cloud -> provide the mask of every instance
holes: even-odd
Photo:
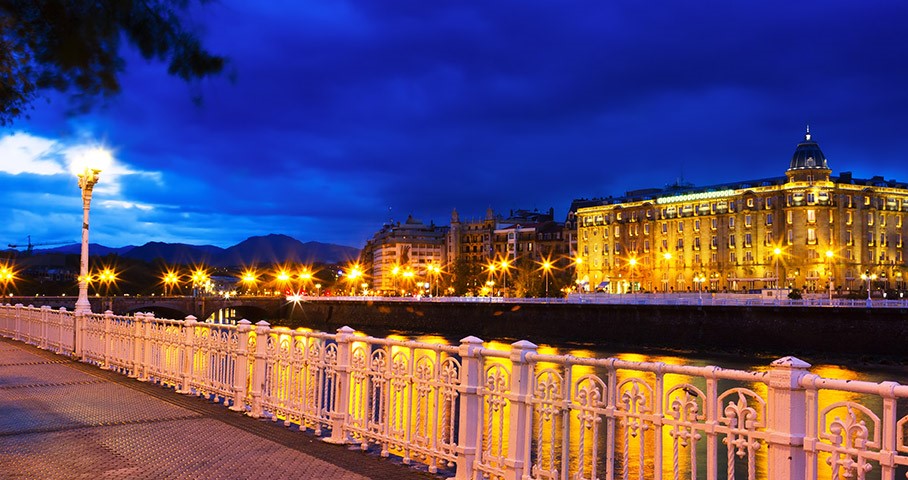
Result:
[[[0,172],[16,175],[25,173],[40,175],[56,175],[66,171],[60,161],[59,145],[52,140],[31,135],[21,131],[0,137]]]

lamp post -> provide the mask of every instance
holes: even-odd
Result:
[[[668,275],[670,264],[671,259],[672,261],[672,254],[669,252],[665,252],[663,255],[665,270],[663,274],[664,278],[663,283],[663,289],[664,293],[668,293],[668,283],[669,285]]]
[[[775,284],[774,295],[776,303],[780,303],[779,280],[779,258],[782,252],[782,251],[779,247],[775,247],[773,251],[774,260],[775,264]]]
[[[871,282],[877,278],[876,274],[872,274],[868,272],[861,274],[861,279],[867,281],[867,296],[866,305],[868,308],[872,307],[871,292]]]
[[[702,285],[706,278],[702,273],[700,274],[696,274],[692,280],[698,284],[698,304],[702,304]]]
[[[832,269],[834,253],[832,250],[826,250],[825,254],[828,264],[827,273],[829,277],[828,282],[828,295],[829,305],[832,306],[833,275],[833,271]]]
[[[549,294],[549,277],[551,270],[553,266],[551,262],[547,259],[543,261],[542,266],[545,284],[545,297],[548,298]]]
[[[110,153],[100,147],[86,151],[73,164],[73,168],[78,178],[78,185],[81,191],[83,214],[80,263],[79,290],[78,298],[75,305],[74,312],[76,316],[83,316],[91,313],[91,307],[88,297],[89,211],[94,186],[98,181],[102,166],[110,161]]]
[[[2,282],[3,286],[2,296],[6,299],[9,283],[15,279],[15,273],[13,269],[7,265],[2,265],[0,268],[0,282]]]

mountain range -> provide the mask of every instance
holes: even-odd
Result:
[[[357,260],[360,250],[352,247],[311,241],[305,243],[285,235],[271,234],[264,236],[254,236],[228,248],[223,248],[211,245],[193,245],[177,243],[150,242],[140,246],[128,246],[113,248],[97,244],[90,244],[89,251],[92,256],[105,256],[111,254],[150,262],[159,259],[171,264],[204,264],[216,267],[226,267],[246,265],[286,263],[300,263],[309,264],[318,263],[329,264],[342,263]],[[79,254],[81,247],[80,243],[47,249],[34,249],[33,254],[52,253]]]

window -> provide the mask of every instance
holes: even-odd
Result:
[[[751,251],[746,251],[745,254],[745,262],[753,262],[753,255]]]
[[[700,220],[698,219],[694,221],[694,231],[700,232]]]
[[[714,218],[712,218],[711,221],[711,228],[712,230],[716,230],[718,225],[718,219]]]
[[[732,251],[729,255],[729,261],[732,263],[736,263],[736,252]]]
[[[845,221],[846,225],[851,225],[853,222],[853,215],[851,211],[847,211],[846,214]]]
[[[744,223],[746,228],[748,228],[752,226],[752,216],[748,214],[749,215],[745,215],[745,218]]]
[[[750,247],[752,244],[752,236],[750,233],[746,233],[744,237],[744,246],[746,247]]]
[[[901,233],[897,233],[896,236],[896,243],[897,241],[896,247],[901,248],[902,248],[903,244],[902,243],[902,235]]]
[[[699,237],[695,237],[697,238],[694,238],[694,249],[696,250],[700,250],[701,246],[701,240]]]
[[[897,228],[901,228],[902,226],[902,217],[901,215],[897,215],[896,218],[896,226]]]
[[[811,245],[817,244],[816,229],[814,228],[808,228],[807,231],[807,243]]]
[[[677,224],[677,229],[678,233],[682,233],[683,231],[683,221],[678,221]]]
[[[668,226],[667,222],[663,222],[661,225],[661,229],[663,234],[667,234]]]
[[[846,249],[845,254],[845,258],[848,260],[852,260],[853,258],[853,253],[851,249]]]
[[[683,241],[683,239],[679,238],[676,243],[676,249],[679,250],[683,250],[684,246]]]
[[[648,239],[645,239],[643,245],[644,252],[649,252],[650,248],[650,243]]]
[[[621,250],[621,244],[618,242],[616,242],[615,245],[614,253],[619,254],[620,254]]]
[[[713,265],[714,264],[718,263],[718,254],[716,253],[712,253],[710,257],[710,261]]]
[[[874,240],[875,240],[873,232],[867,232],[867,245],[869,246],[873,246],[874,244]]]
[[[881,233],[880,236],[880,246],[887,246],[887,239],[885,233]]]
[[[816,203],[815,198],[815,194],[813,193],[807,193],[807,200],[808,204],[812,204]]]
[[[644,233],[645,235],[649,235],[650,231],[650,225],[651,224],[648,223],[644,224]]]
[[[754,205],[754,199],[752,198],[748,198],[746,202],[748,208],[749,207],[753,207]]]
[[[773,236],[772,232],[766,232],[765,235],[764,241],[764,245],[769,246],[773,245]]]
[[[582,238],[585,240],[589,239],[588,238],[588,230],[584,229],[582,234]]]
[[[729,227],[730,229],[734,229],[735,227],[735,217],[729,217],[728,221],[729,223]]]
[[[880,214],[880,226],[885,227],[886,225],[887,218],[885,214]]]
[[[765,199],[765,208],[767,209],[771,209],[772,207],[772,200],[774,200],[770,197]]]
[[[864,198],[864,205],[866,206],[870,206],[871,202],[871,197],[868,195],[867,194]]]
[[[765,223],[767,226],[771,226],[773,223],[773,215],[772,213],[768,213],[767,215],[766,213],[766,218]]]
[[[694,255],[694,264],[701,264],[701,258],[699,253],[698,253]]]
[[[790,225],[791,224],[793,223],[793,212],[791,211],[787,211],[786,214],[786,223]]]
[[[853,196],[851,195],[847,195],[845,199],[846,207],[849,208],[853,208]]]
[[[808,209],[807,212],[807,222],[808,224],[812,224],[816,223],[816,210],[812,209]]]
[[[616,212],[616,219],[617,221],[621,221],[622,219],[622,212],[618,211],[620,212]]]
[[[661,247],[663,251],[664,251],[668,250],[668,246],[667,248],[668,243],[667,239],[663,239],[661,242]]]
[[[874,215],[872,212],[868,212],[867,217],[867,225],[870,226],[874,225]]]
[[[734,234],[730,234],[728,238],[728,244],[729,248],[735,248],[736,244],[736,239]]]
[[[600,230],[602,230],[602,234],[603,238],[607,238],[609,233],[609,229],[608,227],[604,227]]]
[[[787,229],[787,244],[789,245],[793,244],[793,230],[789,229],[788,231]]]
[[[851,230],[846,230],[845,233],[845,239],[846,245],[851,246],[853,245],[853,235]]]

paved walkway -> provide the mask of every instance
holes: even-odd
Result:
[[[436,479],[440,477],[349,447],[326,444],[313,435],[269,421],[253,419],[201,398],[181,395],[162,387],[141,382],[17,342],[0,338],[0,478],[77,479],[165,478],[350,479]]]

